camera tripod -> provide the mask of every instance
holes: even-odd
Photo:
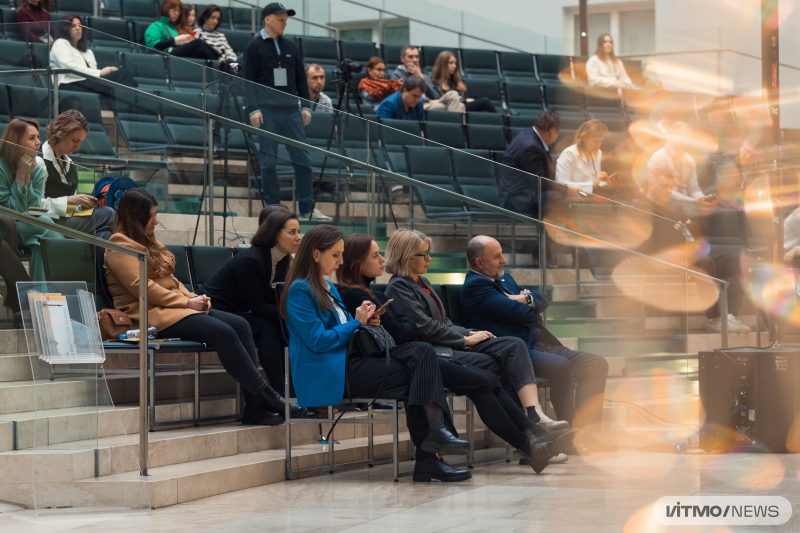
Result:
[[[223,191],[223,247],[226,242],[226,226],[228,215],[228,200],[229,146],[231,131],[231,125],[215,121],[212,138],[215,150],[222,140],[223,162]],[[219,80],[211,84],[217,83],[219,87],[218,100],[216,111],[216,115],[227,118],[231,118],[231,100],[236,111],[239,122],[245,123],[235,84],[238,77],[223,72]],[[260,172],[258,158],[249,133],[243,133],[248,160],[254,176],[259,176]],[[201,194],[193,242],[195,244],[207,188],[213,184],[203,186]],[[214,206],[209,204],[209,210],[214,217]]]
[[[367,137],[367,141],[369,145],[369,134],[360,103],[360,98],[353,88],[354,80],[349,68],[340,68],[333,71],[340,76],[331,82],[337,89],[338,99],[333,111],[334,115],[331,125],[331,130],[327,139],[326,151],[330,151],[335,137],[337,147],[340,151],[344,144],[344,135],[345,127],[350,117],[350,103],[351,95],[356,107],[358,116],[362,119]],[[316,206],[316,198],[322,182],[328,158],[326,155],[322,163],[312,204]],[[382,174],[379,174],[383,190],[394,225],[397,227],[397,223]],[[371,144],[369,149],[375,162],[379,160]],[[335,222],[339,222],[339,203],[337,200]],[[352,175],[353,171],[348,164],[348,174]],[[308,219],[311,220],[311,214]]]

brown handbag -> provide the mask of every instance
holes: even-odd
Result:
[[[114,309],[103,309],[97,313],[101,335],[103,341],[114,340],[118,340],[120,335],[125,333],[133,327],[131,319],[125,312]]]

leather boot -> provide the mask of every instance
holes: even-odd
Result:
[[[471,479],[471,473],[467,470],[459,470],[452,467],[440,458],[430,458],[432,459],[416,460],[413,476],[413,481],[418,482],[430,482],[433,478],[443,482],[458,482]]]
[[[550,456],[556,456],[563,453],[571,447],[575,434],[575,430],[571,429],[554,431],[547,429],[545,434],[537,438],[531,429],[526,429],[525,434],[528,439],[532,449],[539,444],[547,444]]]
[[[284,421],[283,417],[280,413],[269,410],[256,401],[253,395],[246,392],[244,396],[245,402],[242,418],[242,425],[256,425],[269,426],[282,424]]]
[[[439,455],[467,455],[471,449],[468,441],[458,439],[447,429],[443,428],[441,429],[430,429],[420,447],[423,451]]]
[[[263,407],[271,411],[278,412],[282,418],[285,416],[285,399],[270,387],[268,386],[256,395],[256,401]],[[316,413],[311,412],[306,409],[296,404],[292,403],[290,406],[290,414],[291,418],[316,418]]]

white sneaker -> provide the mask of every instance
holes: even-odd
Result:
[[[333,218],[323,214],[319,209],[314,208],[312,212],[310,213],[301,214],[299,217],[301,221],[306,221],[331,222]]]
[[[729,325],[734,324],[738,328],[738,332],[744,333],[751,332],[751,328],[742,322],[736,317],[732,314],[728,314],[728,319]]]
[[[728,333],[742,333],[749,332],[750,328],[745,325],[741,324],[737,321],[731,319],[732,315],[729,315],[728,322]],[[706,329],[712,332],[721,333],[721,318],[719,317],[712,319],[707,319]]]

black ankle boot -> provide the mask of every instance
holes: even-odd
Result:
[[[285,399],[272,388],[268,386],[256,395],[256,401],[263,407],[271,411],[278,412],[283,418],[285,415]],[[317,418],[316,413],[311,412],[304,408],[294,403],[290,405],[290,414],[291,418]]]
[[[424,451],[435,454],[448,455],[467,455],[470,450],[470,445],[468,441],[458,439],[448,430],[444,428],[440,429],[430,429],[420,447]]]
[[[416,460],[413,476],[414,482],[429,482],[435,479],[444,482],[458,482],[471,479],[471,473],[467,470],[455,469],[440,458],[431,458],[433,459]]]
[[[256,425],[269,426],[282,424],[284,421],[283,415],[266,408],[259,403],[251,393],[244,393],[245,403],[242,418],[242,425]]]

